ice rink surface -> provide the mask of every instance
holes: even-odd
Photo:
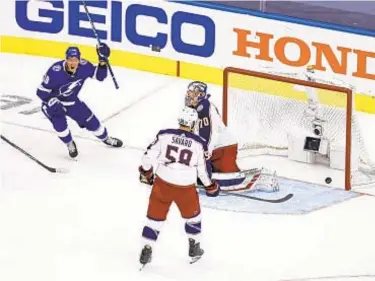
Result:
[[[184,231],[184,223],[174,205],[155,248],[153,262],[140,273],[138,260],[141,244],[140,236],[145,220],[149,189],[138,181],[138,166],[144,149],[160,129],[176,125],[176,115],[181,107],[188,80],[119,68],[114,68],[121,90],[115,90],[110,78],[103,83],[88,80],[80,96],[92,109],[108,128],[110,135],[121,138],[126,146],[120,149],[108,148],[99,142],[89,133],[82,130],[74,123],[69,123],[80,154],[77,161],[69,159],[65,146],[58,140],[49,122],[40,112],[32,113],[40,104],[35,92],[46,70],[54,60],[46,58],[1,54],[0,82],[1,106],[7,105],[9,100],[23,101],[23,104],[1,109],[1,134],[50,166],[67,168],[70,172],[66,174],[51,174],[2,141],[0,146],[1,172],[0,203],[0,281],[22,281],[26,280],[49,281],[150,280],[155,281],[182,280],[294,281],[311,280],[375,280],[375,204],[374,189],[365,189],[365,195],[304,215],[270,215],[223,211],[207,208],[202,209],[202,245],[206,254],[197,264],[189,265],[187,257],[188,244]],[[365,116],[362,128],[372,151],[374,142],[373,129],[370,125],[375,117]],[[214,101],[220,101],[221,87],[209,86]]]

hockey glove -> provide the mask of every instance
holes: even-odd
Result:
[[[48,115],[52,117],[53,116],[64,116],[65,114],[65,110],[62,104],[58,98],[54,97],[50,99],[49,99],[46,105],[47,105],[47,109],[46,110]]]
[[[99,44],[101,45],[97,45],[97,52],[99,59],[99,63],[106,63],[108,58],[109,58],[111,52],[109,46],[107,44],[103,43]]]
[[[140,178],[140,182],[145,184],[152,185],[154,181],[154,177],[153,168],[149,169],[148,171],[144,170],[142,166],[139,166]]]
[[[215,197],[219,195],[220,191],[220,187],[218,183],[217,182],[213,182],[212,184],[206,187],[205,186],[206,195],[209,197]]]

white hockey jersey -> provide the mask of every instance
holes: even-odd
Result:
[[[142,159],[142,166],[145,170],[149,170],[152,166],[156,167],[155,174],[166,182],[176,185],[185,186],[196,184],[197,178],[198,176],[204,185],[208,186],[212,184],[211,179],[211,165],[205,140],[195,134],[179,129],[166,129],[159,132],[156,138],[149,146]]]
[[[218,110],[216,106],[207,99],[205,99],[197,106],[196,111],[197,109],[199,119],[198,134],[207,141],[208,145],[208,149],[211,154],[214,149],[221,147],[232,145],[237,143],[237,142],[228,128],[224,124]]]

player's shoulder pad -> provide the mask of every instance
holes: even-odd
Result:
[[[166,130],[160,130],[157,134],[155,138],[149,145],[147,148],[147,150],[149,149],[156,144],[159,140],[159,138],[160,136],[165,134],[168,133],[169,130],[168,129]]]
[[[81,58],[80,61],[80,65],[84,65],[91,64],[88,60]]]
[[[208,113],[210,108],[210,101],[207,99],[204,100],[198,105],[196,109],[198,113],[198,114],[202,115],[200,114]]]
[[[157,135],[157,137],[162,136],[160,135],[171,134],[177,134],[178,132],[178,130],[176,129],[162,129],[164,130],[160,130]]]
[[[48,72],[53,73],[59,72],[63,70],[64,62],[65,61],[59,61],[55,63],[50,67]]]
[[[186,136],[187,135],[190,138],[199,143],[203,146],[204,150],[207,150],[208,149],[207,145],[207,141],[202,137],[198,135],[193,133],[187,132]]]

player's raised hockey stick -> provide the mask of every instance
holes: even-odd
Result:
[[[86,2],[85,0],[82,0],[83,5],[87,16],[91,25],[92,29],[97,40],[99,45],[101,44],[101,41],[98,34],[91,17],[87,7]],[[108,58],[106,58],[106,62],[111,76],[114,83],[116,89],[119,89],[119,86],[116,79]]]
[[[1,139],[3,140],[16,149],[38,164],[47,170],[52,173],[67,173],[68,171],[67,169],[61,168],[53,168],[49,166],[46,165],[24,150],[2,135],[1,134]]]

